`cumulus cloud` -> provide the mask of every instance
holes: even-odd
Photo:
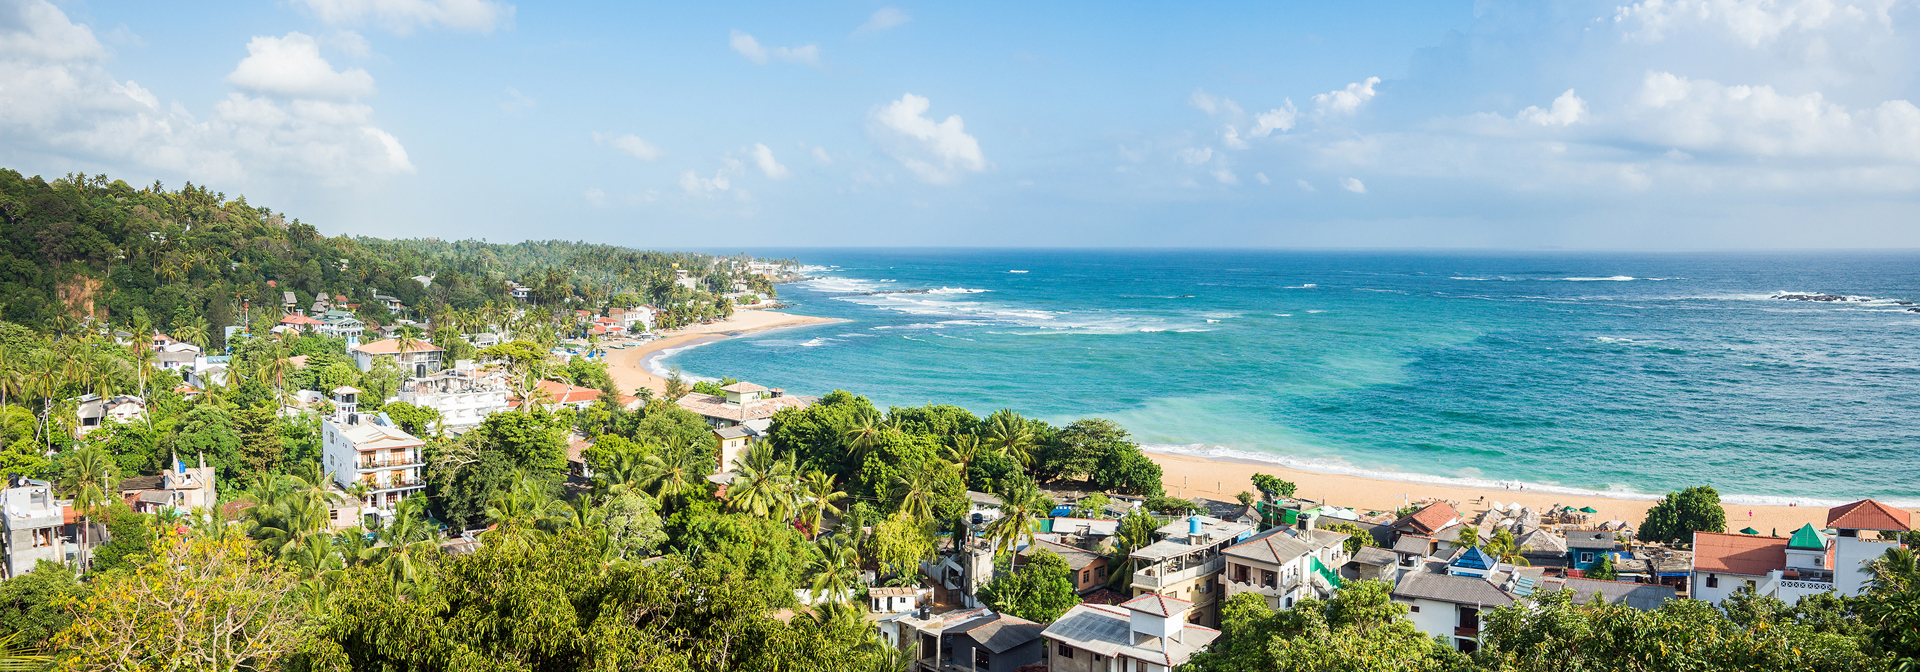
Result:
[[[408,34],[417,29],[443,27],[454,30],[487,33],[503,27],[511,27],[515,14],[515,7],[510,4],[485,0],[294,0],[294,4],[304,7],[322,21],[332,25],[376,25],[400,34]]]
[[[1315,187],[1303,179],[1296,179],[1296,186],[1302,190],[1310,193],[1319,191]]]
[[[608,203],[606,195],[604,191],[598,188],[590,188],[584,192],[585,199],[592,205],[598,207],[605,207]]]
[[[1222,132],[1222,142],[1228,147],[1234,149],[1245,149],[1250,146],[1248,142],[1240,138],[1239,133],[1235,127],[1230,125],[1225,127]]]
[[[1615,8],[1613,21],[1626,27],[1625,38],[1656,43],[1677,31],[1705,28],[1726,33],[1750,47],[1757,47],[1791,33],[1806,33],[1841,27],[1874,26],[1885,28],[1892,25],[1890,10],[1895,3],[1886,0],[1858,3],[1829,0],[1647,0]]]
[[[729,45],[738,53],[752,62],[763,65],[769,62],[769,57],[784,61],[818,66],[818,46],[811,44],[795,48],[781,47],[768,48],[763,46],[751,35],[735,29],[731,34]]]
[[[677,184],[689,195],[704,198],[714,198],[728,191],[737,191],[735,198],[741,200],[748,198],[743,190],[736,190],[732,184],[731,178],[744,174],[744,164],[736,159],[728,157],[722,159],[723,166],[716,170],[712,177],[702,177],[692,170],[683,171]]]
[[[663,153],[659,148],[648,141],[631,134],[614,135],[595,132],[592,136],[596,144],[612,148],[642,161],[652,161],[661,157]]]
[[[885,31],[912,21],[911,17],[901,10],[891,7],[884,7],[872,14],[867,22],[857,28],[852,34],[856,35],[867,33]]]
[[[1230,186],[1237,185],[1241,182],[1238,177],[1232,170],[1222,167],[1214,170],[1210,173],[1219,183]]]
[[[1531,106],[1520,111],[1517,117],[1521,121],[1534,123],[1543,126],[1568,126],[1577,122],[1586,114],[1587,108],[1585,101],[1578,97],[1573,89],[1569,89],[1553,101],[1549,109],[1544,110],[1536,106]]]
[[[373,93],[372,79],[360,71],[336,72],[323,61],[302,63],[298,37],[258,39],[233,79],[250,93],[232,93],[214,105],[211,113],[200,119],[177,102],[163,106],[160,96],[132,81],[117,81],[105,66],[110,54],[87,27],[72,23],[64,13],[46,0],[27,0],[0,5],[0,147],[101,164],[119,172],[154,171],[195,180],[242,184],[252,179],[288,173],[332,185],[347,184],[372,176],[414,171],[399,139],[375,125],[371,108],[350,98]],[[263,58],[257,46],[285,47],[295,42],[291,61],[282,52],[278,70],[272,54]]]
[[[1341,187],[1346,190],[1358,194],[1362,194],[1366,193],[1366,187],[1359,179],[1351,177],[1345,177],[1340,180]]]
[[[756,167],[768,178],[777,180],[787,178],[790,174],[789,169],[776,161],[770,148],[763,144],[756,143],[748,152]]]
[[[1223,113],[1232,116],[1239,116],[1243,113],[1241,108],[1232,100],[1222,97],[1217,97],[1207,93],[1201,89],[1196,89],[1190,96],[1188,100],[1189,105],[1210,115]]]
[[[304,33],[292,32],[281,38],[262,36],[253,38],[246,47],[249,53],[226,78],[229,83],[244,90],[292,98],[347,100],[373,95],[375,89],[373,79],[365,70],[356,68],[338,72],[320,55],[316,41]]]
[[[1648,72],[1634,97],[1632,113],[1636,119],[1629,129],[1644,141],[1684,150],[1695,155],[1716,153],[1768,157],[1894,160],[1907,163],[1920,163],[1920,109],[1907,100],[1890,100],[1873,107],[1853,110],[1827,100],[1817,91],[1794,96],[1780,93],[1770,86],[1726,85],[1710,80],[1696,80],[1666,72]]]
[[[930,108],[930,100],[907,92],[901,99],[889,103],[875,110],[869,118],[868,132],[882,150],[900,162],[923,181],[936,184],[951,183],[963,172],[980,172],[986,170],[988,163],[976,138],[966,133],[961,117],[952,114],[938,123],[925,115]]]
[[[1260,114],[1256,117],[1254,126],[1249,130],[1248,135],[1256,138],[1266,137],[1276,130],[1283,132],[1291,130],[1295,125],[1297,117],[1297,111],[1290,99],[1286,99],[1284,108],[1276,108]]]
[[[1370,77],[1362,82],[1351,83],[1344,89],[1316,95],[1312,98],[1319,112],[1326,114],[1350,114],[1377,95],[1373,87],[1382,80],[1378,77]]]
[[[1196,148],[1188,147],[1179,151],[1177,155],[1181,160],[1190,165],[1198,165],[1208,162],[1213,156],[1213,150],[1210,148]]]

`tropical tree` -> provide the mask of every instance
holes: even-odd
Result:
[[[1032,463],[1032,451],[1036,444],[1036,438],[1025,419],[1010,409],[1002,409],[989,416],[981,425],[980,432],[983,443],[993,451],[1012,458],[1024,467]]]
[[[847,493],[836,490],[832,477],[822,471],[814,470],[803,480],[804,486],[802,493],[802,520],[806,524],[810,534],[817,536],[823,528],[825,517],[829,514],[839,516],[844,512],[835,503],[850,497]]]
[[[1497,532],[1490,541],[1481,549],[1496,561],[1518,566],[1530,566],[1530,562],[1522,555],[1530,550],[1527,546],[1518,544],[1511,530],[1502,530]]]
[[[936,460],[922,465],[918,468],[896,476],[889,491],[889,498],[896,508],[912,517],[923,520],[931,520],[934,516],[938,471],[943,464]]]
[[[646,457],[639,468],[639,483],[642,488],[657,499],[684,496],[694,491],[704,477],[704,461],[695,446],[687,443],[678,447],[658,451]]]
[[[825,537],[815,542],[816,555],[811,562],[806,573],[811,594],[816,600],[823,600],[829,603],[843,603],[851,600],[860,580],[859,573],[860,562],[857,547],[836,537]]]
[[[985,536],[994,547],[1002,552],[1012,553],[1018,546],[1023,537],[1031,545],[1035,528],[1040,520],[1048,516],[1052,507],[1051,502],[1039,490],[1036,484],[1024,480],[1012,484],[1005,492],[999,493],[1001,516],[986,525]]]
[[[1641,541],[1690,544],[1695,531],[1720,532],[1725,530],[1726,514],[1716,490],[1710,486],[1695,486],[1667,495],[1649,509],[1636,535]]]
[[[118,493],[112,482],[117,471],[117,463],[100,444],[91,444],[71,453],[65,461],[62,470],[61,487],[73,501],[74,508],[81,514],[82,521],[81,566],[87,566],[86,551],[90,546],[92,522],[102,509],[114,500],[110,493]]]
[[[762,445],[751,451],[747,457],[734,466],[734,479],[728,487],[726,509],[777,520],[788,520],[798,504],[797,494],[796,466],[791,452],[784,458],[775,458],[771,446]]]

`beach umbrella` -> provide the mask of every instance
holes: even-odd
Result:
[[[1598,510],[1589,506],[1580,508],[1579,511],[1590,514],[1594,513],[1598,513]]]
[[[1741,529],[1740,532],[1741,534],[1752,535],[1758,535],[1759,531],[1751,527]]]

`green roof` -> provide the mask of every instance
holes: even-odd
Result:
[[[1792,535],[1789,541],[1788,548],[1792,549],[1821,550],[1825,549],[1824,539],[1810,524],[1806,524]]]

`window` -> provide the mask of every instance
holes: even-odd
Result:
[[[1066,644],[1062,643],[1058,645],[1058,655],[1065,659],[1072,659],[1074,656],[1074,649]]]
[[[1716,588],[1720,585],[1716,574],[1709,574],[1706,580],[1706,586],[1709,588]]]
[[[1278,576],[1276,572],[1265,570],[1261,570],[1261,585],[1268,588],[1273,588],[1277,586]]]
[[[978,647],[973,649],[974,653],[973,667],[980,670],[988,669],[990,665],[988,650],[983,647]]]
[[[1080,573],[1079,582],[1083,584],[1089,583],[1091,580],[1091,570],[1087,569],[1083,569]]]
[[[1580,563],[1590,563],[1594,561],[1594,554],[1590,552],[1584,552],[1580,554]]]
[[[1409,607],[1410,613],[1420,613],[1420,607],[1417,605],[1413,605]]]
[[[1249,567],[1245,565],[1235,564],[1233,567],[1232,580],[1239,583],[1245,583],[1249,582]]]

